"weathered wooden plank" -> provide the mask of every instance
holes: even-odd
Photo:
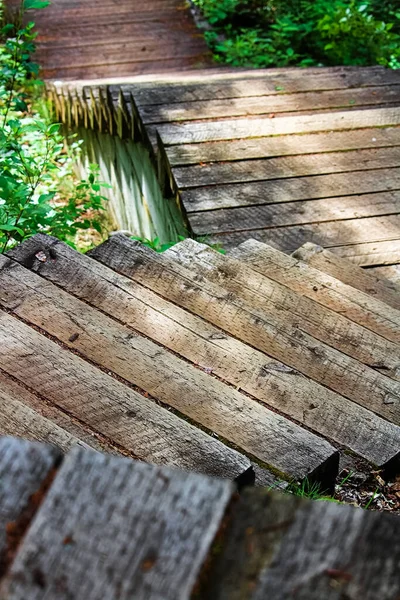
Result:
[[[400,215],[378,216],[366,218],[336,221],[263,229],[249,231],[233,232],[209,237],[210,242],[220,243],[226,248],[232,248],[249,239],[249,235],[253,238],[272,245],[282,251],[289,253],[294,251],[300,246],[309,242],[328,248],[355,244],[366,243],[373,241],[388,241],[397,239],[400,225]]]
[[[317,502],[250,489],[240,499],[227,532],[223,547],[208,578],[208,583],[200,597],[209,600],[258,600],[269,598],[284,600],[292,597],[300,600],[338,600],[349,598],[396,600],[400,593],[400,580],[398,576],[398,566],[400,559],[400,521],[395,516],[328,502]]]
[[[19,437],[33,441],[44,442],[51,444],[66,452],[75,444],[95,449],[103,452],[118,453],[117,449],[104,440],[97,437],[88,428],[84,428],[81,424],[49,403],[45,399],[35,395],[0,371],[0,435],[7,435]]]
[[[4,576],[14,555],[15,551],[39,505],[54,471],[53,471],[61,456],[60,452],[54,447],[6,437],[0,437],[0,579]]]
[[[364,270],[347,260],[320,246],[311,243],[307,243],[293,253],[294,258],[305,262],[311,267],[323,272],[336,279],[384,302],[390,306],[400,310],[400,288],[394,283],[374,276],[370,269]]]
[[[249,240],[230,252],[232,256],[243,262],[254,270],[286,286],[298,294],[307,297],[341,315],[385,337],[385,327],[392,329],[394,322],[398,321],[400,315],[399,310],[389,306],[377,294],[369,293],[368,289],[360,290],[350,285],[351,279],[347,283],[294,257],[283,253],[265,244],[253,240]],[[381,325],[382,320],[387,322],[387,326]],[[391,346],[396,355],[396,350]],[[355,269],[351,265],[349,269]],[[379,359],[375,364],[379,364]]]
[[[354,244],[350,246],[332,246],[331,251],[357,265],[363,266],[392,264],[400,261],[400,240],[395,240],[376,242],[378,241],[359,244]]]
[[[160,255],[122,236],[114,236],[91,252],[91,256],[148,287],[172,301],[209,321],[222,329],[297,370],[362,405],[373,406],[373,410],[396,423],[399,423],[400,398],[400,384],[390,379],[316,340],[301,330],[286,323],[284,318],[279,319],[265,311],[253,307],[227,290],[208,281],[204,277],[181,266],[164,255]]]
[[[400,265],[392,265],[388,266],[379,266],[368,269],[368,274],[376,277],[380,279],[384,279],[398,287],[400,282]]]
[[[186,121],[202,119],[210,119],[267,114],[280,115],[290,112],[336,109],[355,109],[359,107],[375,105],[376,106],[400,102],[400,90],[397,85],[366,88],[350,88],[341,90],[312,92],[303,92],[291,94],[281,93],[268,96],[259,96],[242,98],[235,102],[230,99],[213,99],[204,101],[182,102],[176,102],[172,104],[142,105],[140,111],[144,123],[159,123],[171,121]]]
[[[201,211],[190,213],[190,222],[193,233],[199,236],[222,233],[233,231],[246,231],[248,236],[251,236],[251,230],[262,227],[266,229],[270,228],[305,224],[331,222],[335,220],[339,221],[400,213],[400,190],[389,192],[380,192],[367,194],[333,197],[328,199],[302,200],[294,202],[289,202]],[[380,252],[376,242],[359,246],[358,253],[356,247],[347,247],[350,256],[360,256],[360,260],[366,260],[369,255],[373,263],[393,260],[393,256],[399,256],[399,242],[385,242],[386,247],[389,243],[391,252]],[[346,247],[338,250],[338,254],[346,253]],[[357,175],[361,177],[361,173],[351,173],[352,179]]]
[[[400,375],[400,312],[355,290],[343,290],[352,301],[348,310],[350,319],[341,304],[332,302],[329,307],[321,301],[314,288],[335,287],[335,280],[329,282],[329,277],[316,272],[307,280],[305,276],[306,286],[303,290],[302,268],[300,271],[300,277],[296,277],[296,260],[275,250],[277,256],[271,272],[264,264],[273,261],[274,248],[267,249],[255,263],[233,253],[233,258],[223,255],[207,246],[188,239],[172,247],[167,253],[181,265],[192,268],[211,281],[218,284],[244,299],[254,307],[267,310],[269,314],[278,315],[284,311],[286,322],[299,327],[314,337],[370,366],[381,365],[386,373],[397,379]],[[278,276],[273,274],[278,270]]]
[[[125,324],[131,326],[206,370],[222,378],[315,431],[330,438],[360,454],[372,462],[379,464],[385,455],[387,461],[394,459],[397,454],[395,436],[396,428],[376,416],[323,386],[305,377],[300,377],[298,372],[231,337],[209,323],[174,305],[134,282],[112,271],[103,265],[74,251],[54,238],[37,235],[12,251],[13,256],[59,286],[102,310]]]
[[[289,202],[304,200],[334,198],[378,192],[400,190],[400,168],[374,169],[368,171],[307,176],[299,178],[292,178],[202,187],[195,189],[189,189],[182,192],[182,199],[188,213],[201,211]],[[332,199],[332,221],[336,216]],[[339,210],[336,218],[340,218]]]
[[[251,181],[296,177],[343,172],[396,167],[400,166],[400,146],[389,148],[381,148],[340,152],[332,152],[320,154],[310,154],[257,160],[213,163],[186,167],[174,168],[173,173],[177,186],[181,189],[198,187],[208,185],[218,185],[230,183],[241,183]]]
[[[147,106],[151,104],[171,104],[175,102],[187,102],[220,99],[235,99],[252,96],[266,96],[275,94],[311,91],[311,92],[349,88],[368,87],[393,84],[398,84],[400,80],[398,72],[382,69],[357,68],[352,70],[340,69],[334,71],[322,69],[311,70],[297,69],[289,70],[285,69],[269,70],[257,70],[252,77],[240,72],[229,82],[229,74],[224,79],[218,74],[213,78],[209,76],[191,84],[190,80],[176,78],[172,81],[156,83],[142,83],[135,86],[134,94],[138,104]]]
[[[332,131],[309,134],[294,134],[283,136],[213,142],[198,144],[186,144],[168,147],[166,150],[170,164],[176,166],[223,161],[239,161],[269,157],[293,156],[327,152],[357,150],[361,149],[398,146],[399,142],[399,127],[383,127],[374,129],[357,129],[349,131]]]
[[[187,417],[221,436],[268,466],[294,480],[318,476],[320,466],[325,473],[325,464],[335,452],[332,446],[225,384],[171,354],[162,348],[79,301],[20,266],[10,261],[0,269],[0,284],[4,289],[0,305],[64,343],[79,352],[82,356],[138,386],[166,405],[171,406]],[[400,449],[400,427],[398,433]],[[396,429],[391,432],[396,436]]]
[[[212,141],[242,139],[248,137],[258,137],[296,133],[307,133],[323,131],[339,130],[400,124],[399,110],[395,108],[372,109],[344,111],[308,115],[281,117],[276,119],[268,117],[247,119],[241,118],[218,121],[209,121],[162,124],[156,127],[165,145],[177,145]],[[155,126],[148,126],[150,130]]]
[[[109,598],[148,600],[153,599],[188,600],[233,493],[233,486],[225,481],[167,469],[119,458],[114,458],[76,449],[67,457],[13,564],[4,586],[3,598],[10,600],[54,598],[65,600],[73,597],[94,600]]]
[[[160,464],[167,464],[206,473],[234,478],[242,476],[250,466],[247,459],[150,400],[107,375],[38,333],[23,323],[1,311],[0,316],[0,338],[2,346],[2,369],[73,416],[110,439],[138,458]]]

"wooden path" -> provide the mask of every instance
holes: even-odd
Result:
[[[257,484],[309,479],[332,491],[338,468],[339,453],[350,453],[372,470],[379,468],[385,479],[400,472],[400,298],[392,287],[374,287],[360,268],[351,266],[355,288],[342,280],[348,271],[347,262],[340,262],[340,275],[330,274],[329,254],[308,251],[301,262],[264,244],[253,242],[239,246],[234,256],[225,256],[196,241],[186,240],[161,255],[119,234],[84,256],[54,238],[37,235],[0,258],[0,341],[2,352],[0,371],[0,434],[17,435],[40,441],[51,441],[65,451],[77,442],[107,452],[118,453],[149,462],[237,480],[240,485]]]
[[[43,10],[28,14],[34,18],[39,35],[37,52],[35,58],[42,68],[41,75],[46,79],[88,79],[121,77],[143,74],[149,74],[211,66],[211,58],[202,34],[196,27],[185,0],[94,0],[52,0],[50,6]],[[8,0],[11,6],[21,4],[16,0]]]
[[[64,457],[53,447],[9,438],[0,438],[0,599],[5,600],[132,600],[255,600],[268,597],[275,599],[336,600],[347,598],[370,600],[398,600],[400,589],[398,567],[400,559],[400,520],[396,517],[327,502],[313,502],[260,489],[247,490],[238,497],[231,483],[223,480],[109,456],[76,447]]]

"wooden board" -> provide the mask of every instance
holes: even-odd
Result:
[[[29,266],[43,277],[97,307],[103,312],[141,332],[194,363],[201,369],[220,377],[313,430],[330,438],[360,454],[374,463],[395,459],[397,452],[396,434],[397,428],[321,385],[305,377],[299,377],[299,372],[246,345],[205,321],[156,295],[138,284],[112,271],[103,265],[74,251],[54,238],[36,235],[11,252],[14,258]],[[36,257],[44,254],[48,259],[39,261]]]
[[[359,195],[380,192],[395,191],[400,189],[400,167],[391,169],[373,169],[357,173],[339,173],[262,181],[212,186],[186,190],[182,194],[182,199],[186,209],[189,214],[193,212],[229,208],[243,209],[248,206],[271,204],[304,200],[333,198],[329,201],[331,208],[331,220],[341,219],[340,206],[341,199],[351,195]],[[228,212],[226,222],[230,221]],[[399,209],[394,206],[393,212]]]
[[[42,445],[13,438],[0,437],[0,579],[4,576],[15,553],[17,547],[23,537],[30,522],[39,506],[51,478],[54,469],[60,458],[60,453],[55,447]]]
[[[216,121],[208,121],[160,124],[157,129],[165,146],[224,140],[229,140],[277,135],[282,135],[302,132],[307,133],[322,131],[340,130],[369,127],[375,127],[400,124],[400,116],[398,108],[381,108],[377,109],[370,109],[332,112],[328,114],[323,113],[312,115],[291,116],[276,118],[257,118],[249,119],[241,118]],[[147,130],[151,131],[154,126],[149,126]]]
[[[347,283],[294,257],[278,251],[272,247],[254,240],[249,240],[231,251],[230,255],[245,263],[254,270],[286,286],[298,294],[304,296],[361,325],[386,337],[380,322],[387,320],[387,325],[390,330],[398,319],[400,311],[389,306],[379,296],[369,293],[366,288],[363,292],[349,285],[350,278]],[[300,256],[300,252],[295,255]]]
[[[4,264],[4,268],[0,270],[0,283],[6,291],[0,301],[0,305],[10,310],[25,321],[39,327],[44,331],[78,352],[87,359],[114,373],[148,393],[154,398],[175,409],[185,416],[250,454],[263,463],[293,479],[312,477],[331,456],[335,449],[308,432],[250,399],[239,392],[179,359],[151,341],[137,335],[129,329],[118,325],[111,319],[45,282],[36,275],[14,263],[15,266]]]
[[[219,186],[225,184],[274,179],[281,179],[314,175],[384,168],[400,167],[400,146],[388,148],[381,148],[340,152],[323,153],[255,160],[246,160],[231,162],[223,162],[176,168],[173,169],[174,178],[179,189],[196,188],[203,186]]]
[[[340,257],[344,258],[350,261],[354,264],[366,267],[370,265],[388,265],[400,262],[400,239],[368,242],[366,243],[354,244],[347,246],[331,247],[331,251],[335,253]]]
[[[44,398],[34,394],[18,384],[0,370],[0,435],[7,435],[19,437],[33,441],[44,442],[51,444],[66,452],[76,444],[85,447],[90,447],[99,451],[117,454],[118,450],[103,438],[94,435],[92,431],[67,414],[58,409]]]
[[[380,279],[371,274],[370,270],[364,270],[345,259],[337,256],[336,254],[317,245],[311,243],[307,243],[293,253],[293,257],[307,263],[311,267],[323,272],[374,297],[399,310],[400,308],[400,288],[392,282]]]
[[[239,161],[287,156],[293,156],[329,152],[348,151],[362,149],[399,146],[400,131],[399,127],[383,127],[374,129],[354,129],[350,131],[333,131],[308,134],[293,134],[285,136],[265,137],[204,143],[200,144],[186,144],[168,147],[166,150],[170,164],[174,167],[193,164],[223,161]]]
[[[133,456],[147,461],[178,466],[187,469],[233,478],[240,477],[250,466],[248,459],[151,401],[35,331],[23,323],[1,311],[0,316],[0,337],[3,350],[2,369],[33,390],[43,395],[57,406],[123,448]]]
[[[308,112],[318,110],[353,109],[375,105],[383,105],[393,103],[400,103],[400,89],[398,85],[363,88],[351,88],[332,91],[304,92],[289,94],[281,93],[268,96],[257,96],[244,98],[234,102],[230,99],[214,99],[203,101],[179,102],[179,96],[173,104],[145,104],[141,106],[140,113],[144,123],[159,123],[171,121],[186,121],[202,119],[212,119],[254,115],[271,114],[275,116],[298,112]],[[151,94],[149,98],[151,103]]]
[[[271,597],[275,600],[285,600],[292,597],[301,600],[340,600],[347,598],[394,600],[400,595],[400,581],[398,575],[398,566],[400,559],[400,520],[395,516],[327,502],[308,502],[303,499],[264,493],[261,489],[245,492],[236,509],[236,513],[227,532],[223,549],[217,558],[209,579],[210,585],[205,588],[200,600],[242,600],[259,600]]]
[[[8,600],[55,598],[62,600],[81,598],[92,600],[111,598],[146,600],[160,598],[175,600],[188,600],[201,567],[209,551],[233,492],[233,487],[225,481],[167,469],[119,458],[113,458],[76,449],[68,455],[15,560],[4,587],[3,597]]]
[[[397,423],[399,416],[400,403],[397,399],[400,392],[400,384],[384,376],[319,342],[307,334],[287,324],[284,319],[279,319],[265,311],[255,309],[231,292],[207,281],[202,276],[183,268],[167,257],[158,254],[122,236],[114,236],[92,251],[91,256],[148,287],[181,306],[205,318],[222,329],[232,334],[317,381],[361,404]]]
[[[400,270],[400,265],[393,265],[389,266],[379,266],[368,269],[369,274],[377,277],[380,279],[385,279],[394,284],[398,286],[400,279],[400,275],[399,268]]]

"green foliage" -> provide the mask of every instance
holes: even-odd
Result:
[[[393,0],[193,0],[213,27],[206,34],[206,38],[218,60],[235,65],[262,67],[297,65],[301,66],[322,65],[367,65],[378,64],[394,68],[400,68],[400,9]]]
[[[67,150],[58,124],[51,123],[43,102],[38,101],[43,84],[37,79],[38,65],[31,61],[31,56],[35,49],[34,41],[36,36],[33,23],[21,26],[24,10],[43,8],[49,3],[41,0],[24,0],[14,23],[7,23],[1,28],[0,58],[1,62],[0,75],[0,252],[4,252],[17,243],[38,232],[50,233],[74,245],[77,234],[80,230],[92,228],[99,233],[102,227],[99,215],[105,199],[100,194],[102,183],[98,181],[98,168],[92,165],[88,180],[77,181],[74,172],[74,165],[80,151],[80,144],[76,142]]]
[[[178,236],[178,241],[173,241],[161,244],[158,237],[151,240],[143,238],[139,236],[131,236],[130,240],[131,239],[139,242],[157,252],[163,252],[167,250],[181,241],[185,240],[186,238],[182,236]],[[220,244],[214,244],[208,242],[206,237],[196,238],[199,243],[203,243],[208,245],[215,250],[221,253],[221,254],[225,254],[226,252]]]

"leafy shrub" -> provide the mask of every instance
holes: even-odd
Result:
[[[260,67],[298,65],[302,66],[319,65],[365,65],[378,64],[395,68],[400,68],[400,9],[394,0],[193,0],[213,27],[206,33],[206,37],[218,60],[237,65],[249,65]]]
[[[0,57],[1,62],[0,75],[0,252],[4,252],[15,244],[38,232],[50,233],[74,245],[79,231],[91,228],[100,233],[102,229],[100,214],[105,199],[100,194],[102,184],[97,180],[98,169],[93,165],[87,180],[77,181],[74,172],[74,167],[80,151],[80,143],[75,141],[67,151],[59,124],[53,124],[40,99],[40,93],[43,85],[37,77],[39,67],[30,60],[35,48],[34,42],[36,35],[33,22],[22,27],[22,20],[25,10],[44,8],[48,3],[41,0],[24,0],[15,22],[3,25],[1,32]]]

